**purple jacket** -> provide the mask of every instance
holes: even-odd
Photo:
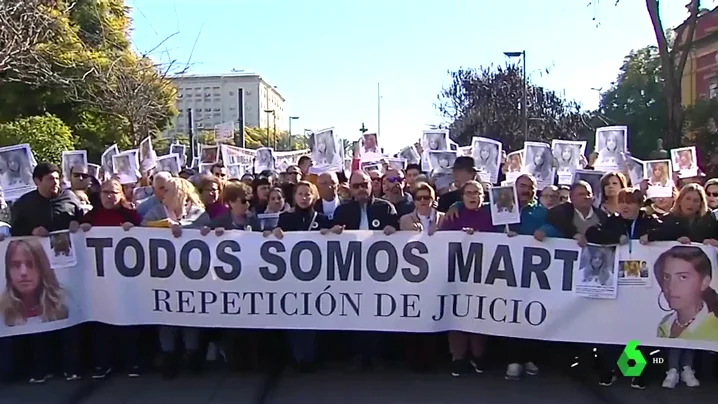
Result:
[[[459,209],[458,216],[452,220],[445,218],[440,229],[441,230],[461,230],[465,228],[472,228],[476,231],[481,232],[495,232],[496,230],[495,226],[493,226],[489,207],[485,205],[476,210],[469,210],[462,206]]]
[[[215,202],[215,203],[205,206],[205,210],[211,219],[213,219],[229,211],[229,208],[220,201]]]

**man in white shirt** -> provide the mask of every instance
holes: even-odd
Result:
[[[324,172],[317,177],[317,186],[320,198],[315,205],[315,211],[325,214],[329,219],[333,219],[334,212],[340,203],[337,193],[338,178],[334,172]]]

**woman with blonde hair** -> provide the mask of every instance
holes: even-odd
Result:
[[[66,300],[67,296],[51,267],[48,257],[38,239],[34,238],[25,238],[8,241],[5,258],[5,289],[0,297],[0,310],[5,325],[11,327],[65,320],[69,318],[69,309]],[[42,332],[33,334],[27,337],[32,354],[30,367],[32,375],[30,382],[34,384],[43,383],[51,376],[52,356],[57,346],[61,346],[63,351],[63,368],[67,380],[74,380],[78,378],[75,368],[77,364],[77,334],[73,332],[74,326],[59,332]]]
[[[62,287],[59,283],[42,246],[37,239],[28,239],[10,240],[7,247],[5,259],[5,268],[6,287],[0,299],[0,307],[2,311],[4,323],[9,327],[18,326],[30,323],[40,323],[68,319],[69,311],[64,301],[64,292]]]
[[[166,182],[166,194],[161,203],[153,207],[144,217],[142,225],[150,227],[170,228],[174,237],[181,237],[183,228],[193,228],[200,229],[210,224],[210,217],[205,211],[199,195],[192,183],[185,179],[172,177]],[[200,372],[203,358],[199,349],[199,329],[190,327],[159,326],[159,333],[160,347],[163,354],[162,372],[165,377],[170,378],[176,377],[178,370],[178,359],[175,344],[177,337],[181,332],[191,371]]]

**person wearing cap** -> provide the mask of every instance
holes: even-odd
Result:
[[[441,212],[446,213],[452,205],[460,201],[461,198],[459,189],[463,186],[463,184],[476,178],[476,172],[475,163],[472,157],[468,156],[460,156],[455,159],[452,169],[453,176],[455,185],[457,189],[446,193],[439,197],[438,206],[438,210]]]

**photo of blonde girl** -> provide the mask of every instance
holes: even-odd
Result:
[[[705,340],[718,341],[718,294],[710,285],[712,278],[712,264],[708,256],[700,246],[680,245],[671,248],[660,255],[654,265],[654,273],[661,290],[658,302],[662,310],[670,313],[663,317],[658,325],[657,336],[661,338],[676,338],[694,340]],[[665,298],[668,307],[664,308],[662,302]]]
[[[36,239],[27,239],[10,240],[5,255],[5,289],[0,297],[0,311],[3,317],[4,324],[9,327],[62,320],[69,318],[69,310],[65,300],[65,292],[59,282],[41,243]]]
[[[649,161],[645,162],[646,166],[644,174],[649,181],[649,185],[663,187],[671,187],[672,178],[671,177],[670,160],[657,160],[655,161]]]

